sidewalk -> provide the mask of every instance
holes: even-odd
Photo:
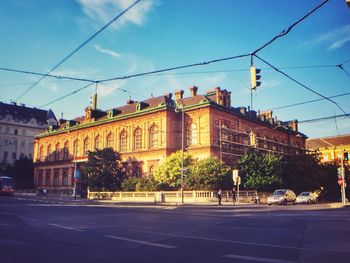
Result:
[[[65,195],[48,194],[46,195],[38,195],[34,193],[15,193],[14,197],[20,199],[38,201],[48,203],[63,203],[67,202],[75,204],[86,204],[120,206],[124,206],[145,207],[149,206],[170,207],[216,207],[220,208],[237,207],[243,208],[244,207],[256,208],[261,207],[270,207],[265,204],[243,203],[242,202],[233,204],[233,202],[223,201],[221,206],[218,205],[218,202],[210,201],[212,202],[188,202],[184,201],[184,203],[178,202],[153,202],[131,201],[120,201],[103,199],[95,200],[71,196]],[[331,208],[335,209],[338,208],[350,207],[350,201],[345,206],[340,202],[335,203],[320,203],[312,206],[316,207]],[[287,206],[291,207],[300,208],[307,205],[299,205],[295,206]],[[278,206],[274,205],[273,207],[280,207],[282,208],[286,206]]]

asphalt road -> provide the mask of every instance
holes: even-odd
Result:
[[[0,263],[55,262],[166,262],[212,262],[282,262],[350,262],[350,207],[340,208],[333,208],[329,205],[275,206],[258,205],[234,206],[230,205],[218,206],[208,205],[166,206],[139,204],[99,204],[77,200],[61,200],[37,198],[22,198],[0,197]]]

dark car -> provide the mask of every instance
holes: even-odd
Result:
[[[4,195],[13,196],[15,191],[13,181],[11,177],[4,176],[0,176],[0,195]]]

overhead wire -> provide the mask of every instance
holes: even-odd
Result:
[[[18,96],[14,101],[16,101],[22,97],[28,92],[32,89],[46,77],[53,71],[56,69],[66,61],[78,51],[94,38],[103,31],[114,22],[122,16],[142,0],[136,0],[136,1],[119,14],[110,21],[86,40],[71,52],[53,67],[43,76]]]
[[[206,65],[213,63],[230,60],[247,57],[251,55],[249,54],[241,54],[243,55],[238,55],[229,57],[211,60],[202,62],[185,65],[172,67],[168,68],[151,71],[133,74],[129,75],[121,76],[98,80],[98,82],[102,83],[103,82],[107,82],[115,80],[120,80],[149,75],[157,73],[165,72],[180,69]]]
[[[272,110],[276,110],[286,108],[302,105],[306,104],[320,101],[324,100],[326,99],[322,98],[320,99],[316,99],[302,102],[286,105],[273,108],[269,109]],[[327,97],[329,98],[334,98],[350,95],[350,92],[346,93],[340,94],[337,95]]]
[[[337,118],[341,118],[342,117],[346,118],[348,117],[350,113],[345,113],[347,114],[335,115],[324,117],[318,118],[305,120],[299,121],[298,120],[298,124],[311,123],[316,122],[329,120]]]
[[[95,82],[95,80],[92,80],[84,78],[69,77],[67,76],[55,75],[47,73],[41,73],[24,70],[15,69],[0,67],[0,70],[3,71],[14,72],[18,73],[22,73],[32,75],[36,75],[45,77],[49,77],[59,79],[63,79],[80,81],[87,82]]]
[[[291,25],[285,30],[282,31],[278,34],[272,38],[272,39],[265,43],[254,51],[252,54],[253,55],[257,53],[268,46],[269,45],[279,38],[280,38],[286,35],[297,25],[304,20],[329,1],[330,0],[324,0],[324,1],[310,11],[305,15],[299,19]]]
[[[92,82],[94,83],[90,83],[80,88],[58,98],[39,107],[39,108],[43,108],[58,101],[63,99],[67,97],[77,93],[87,88],[96,83],[97,82]]]
[[[268,65],[276,71],[283,75],[294,82],[306,89],[315,94],[329,101],[335,105],[349,118],[350,118],[350,115],[349,115],[340,107],[338,103],[325,96],[309,87],[290,76],[273,65],[260,57],[258,55],[254,54],[254,56],[267,65]]]
[[[285,30],[284,30],[267,42],[258,48],[252,53],[239,55],[223,58],[215,59],[207,61],[196,63],[186,65],[178,66],[162,69],[151,71],[134,74],[109,78],[97,80],[93,81],[103,84],[101,83],[117,80],[129,79],[130,78],[158,74],[164,72],[193,67],[198,66],[202,66],[218,62],[231,60],[245,57],[254,55],[269,45],[277,39],[288,34],[294,27],[313,13],[322,6],[330,0],[325,0],[302,17],[295,22]],[[130,6],[100,30],[96,33],[89,39],[82,44],[85,44],[89,41],[128,10],[138,3],[140,0]],[[42,77],[43,78],[47,76],[53,69]],[[59,99],[65,98],[69,95],[67,94]],[[329,64],[324,67],[330,66]],[[349,62],[347,61],[342,64]],[[70,94],[77,93],[74,92]],[[19,96],[16,100],[20,98]],[[23,96],[24,94],[19,95]]]

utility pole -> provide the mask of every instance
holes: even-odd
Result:
[[[341,156],[341,175],[342,181],[341,188],[341,192],[342,202],[344,206],[346,203],[345,186],[345,174],[343,160],[344,162],[343,158],[343,154],[344,152],[342,149]]]
[[[181,202],[184,203],[184,192],[183,188],[184,178],[184,105],[182,105],[182,132],[181,130],[182,138],[182,148],[181,165]]]

